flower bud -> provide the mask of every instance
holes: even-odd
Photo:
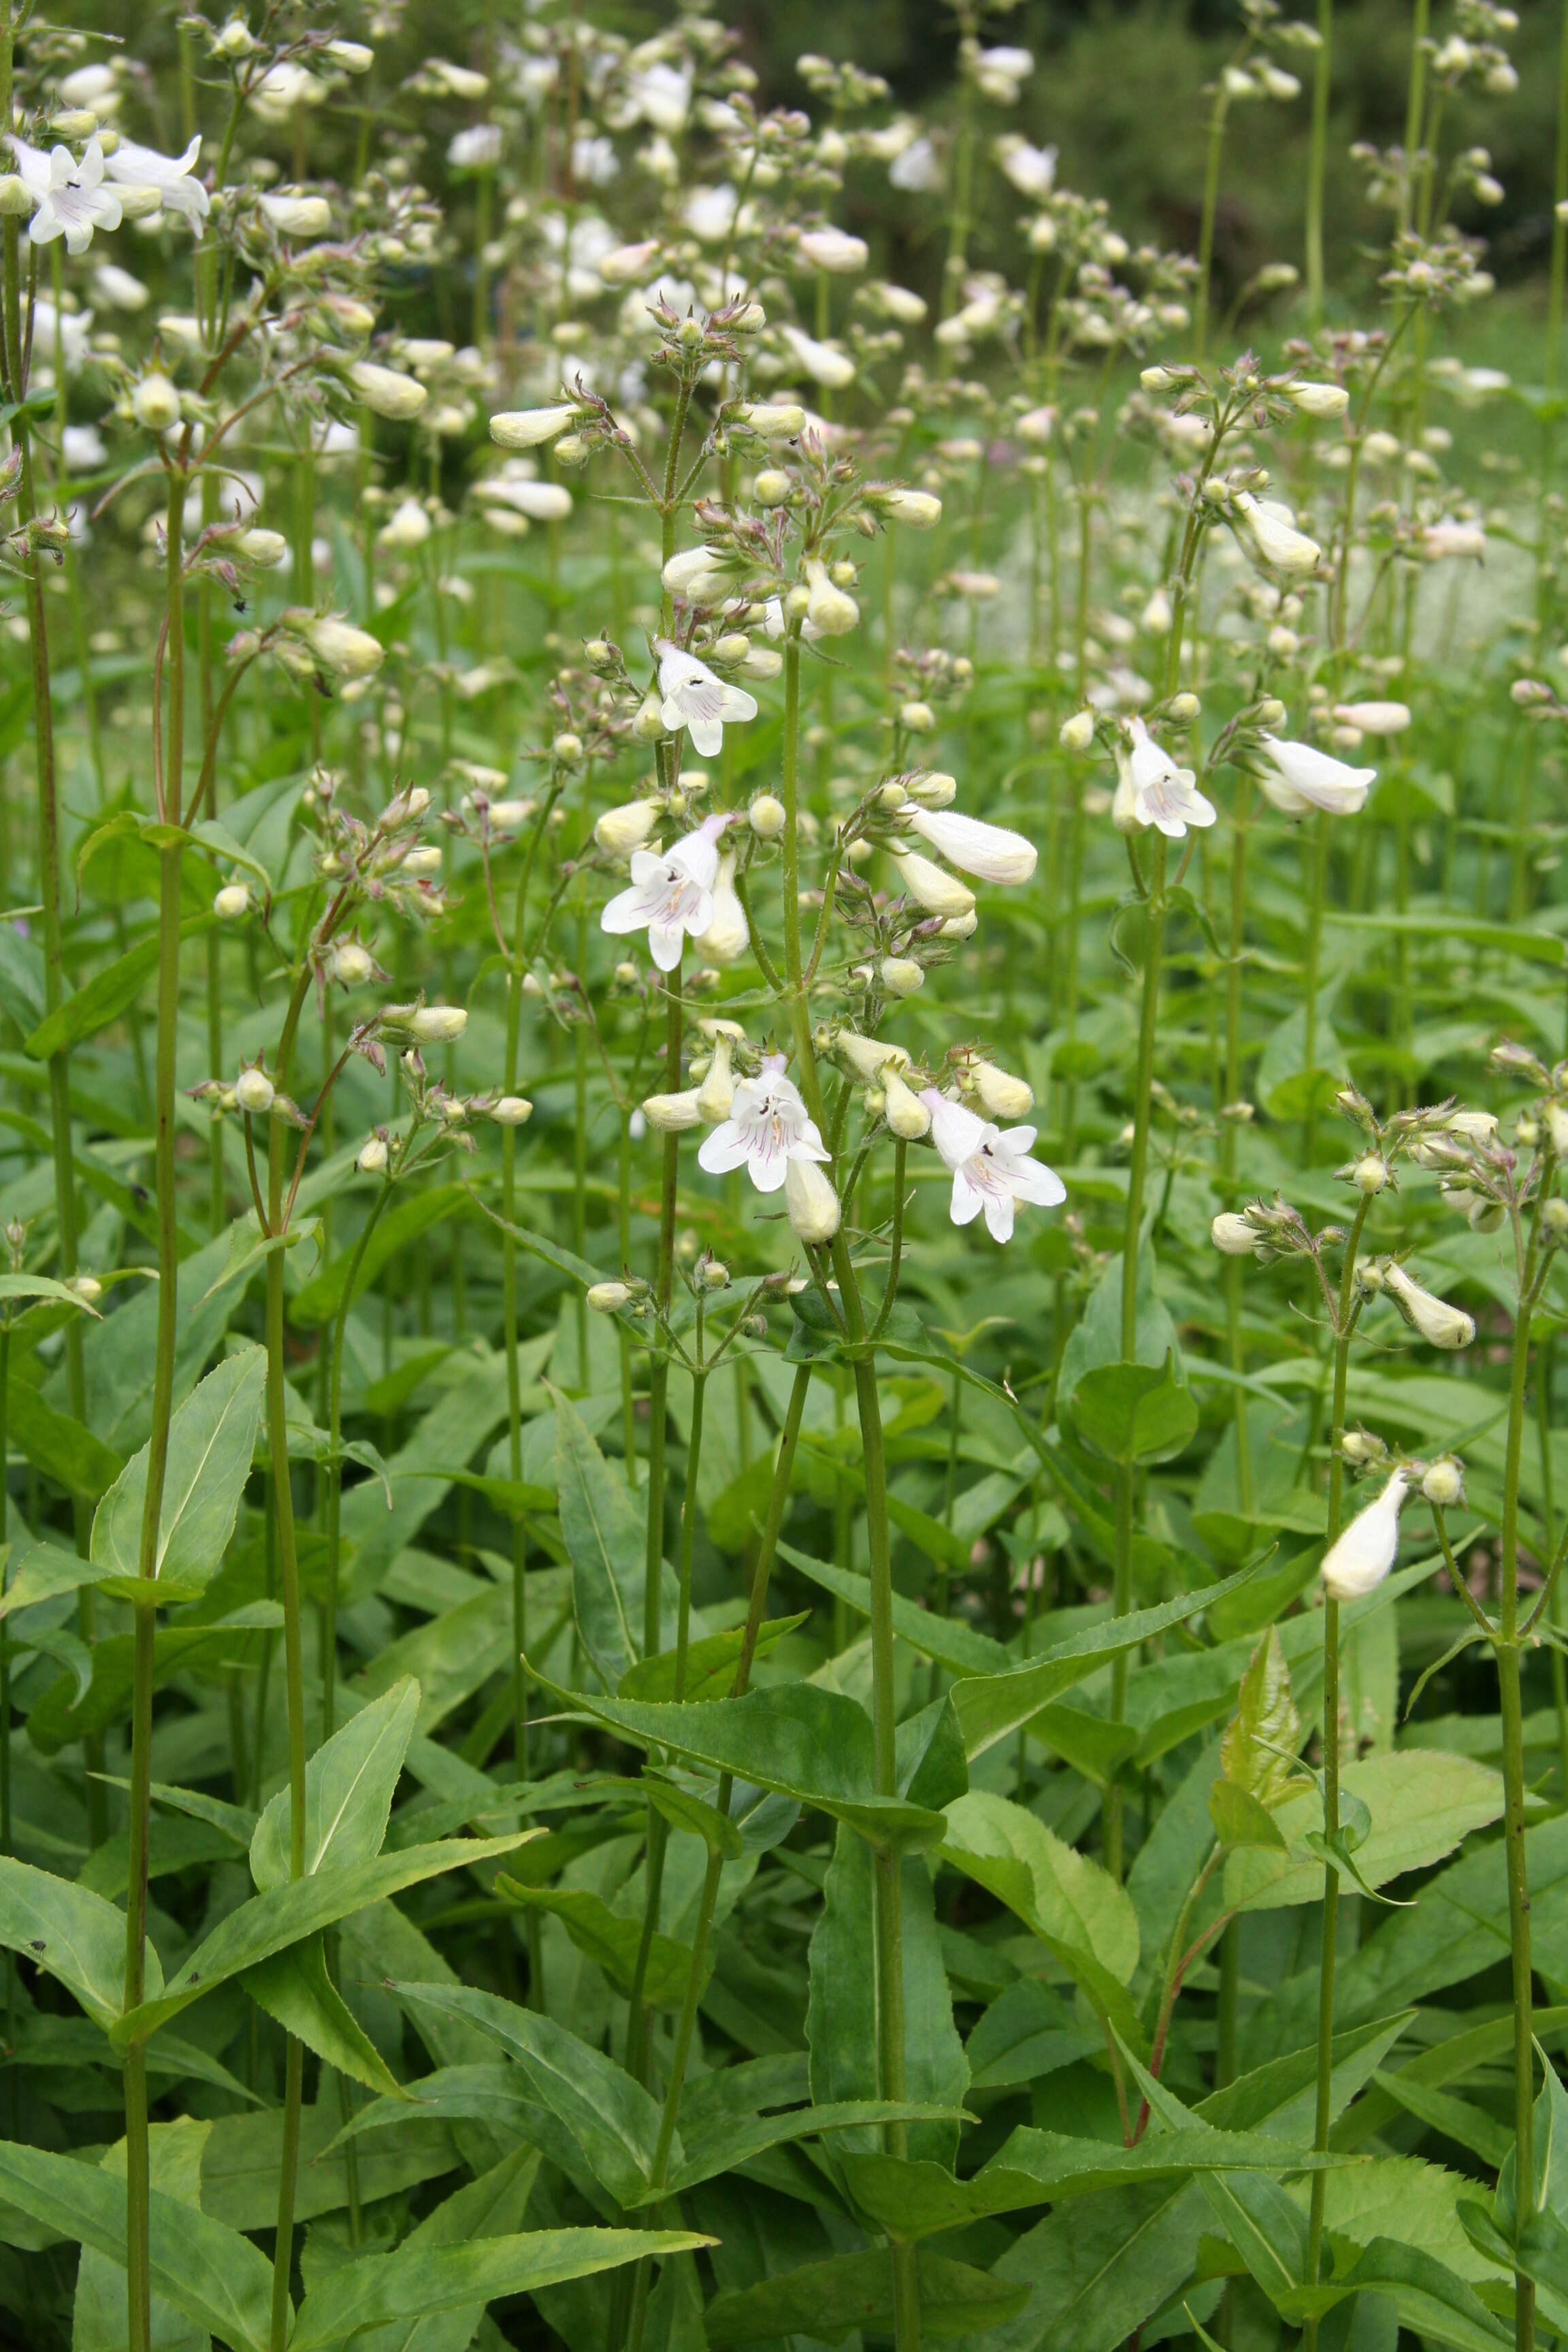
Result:
[[[19,175],[13,173],[0,174],[0,217],[24,217],[34,209],[34,198]]]
[[[879,969],[882,985],[889,994],[900,997],[913,993],[922,986],[925,975],[922,967],[911,959],[889,956],[881,960]]]
[[[360,1172],[370,1174],[380,1173],[385,1170],[388,1160],[388,1144],[383,1137],[373,1134],[363,1146],[356,1159],[356,1166]]]
[[[656,1094],[644,1099],[641,1109],[647,1125],[662,1133],[687,1131],[703,1123],[699,1099],[699,1089],[694,1088],[677,1093]]]
[[[220,888],[216,895],[213,903],[213,911],[221,920],[233,920],[246,914],[250,906],[250,891],[243,883],[231,883]]]
[[[237,1103],[242,1111],[254,1115],[265,1114],[270,1108],[276,1096],[273,1082],[261,1068],[247,1068],[241,1071],[234,1088]]]
[[[640,706],[632,722],[632,733],[637,740],[647,742],[658,740],[666,732],[662,714],[662,699],[658,691],[650,690]]]
[[[836,1190],[819,1164],[812,1160],[791,1159],[786,1162],[784,1190],[786,1209],[794,1232],[805,1244],[816,1245],[830,1241],[839,1227],[841,1209]]]
[[[358,940],[344,940],[334,947],[331,952],[330,965],[331,976],[344,986],[361,985],[373,976],[375,965],[369,950]]]
[[[531,1101],[520,1096],[503,1095],[491,1106],[489,1115],[493,1122],[503,1127],[514,1128],[524,1124],[531,1118],[533,1107]]]
[[[1560,1243],[1568,1233],[1568,1201],[1554,1196],[1544,1202],[1542,1209],[1542,1226],[1550,1241],[1554,1244]]]
[[[1420,1491],[1424,1498],[1440,1509],[1450,1507],[1463,1500],[1464,1492],[1461,1465],[1448,1456],[1431,1464],[1421,1480]]]
[[[78,1299],[87,1306],[92,1306],[102,1294],[103,1285],[98,1278],[88,1273],[79,1273],[67,1278],[64,1286]]]
[[[413,1034],[420,1043],[450,1043],[461,1037],[466,1028],[468,1014],[463,1007],[438,1004],[420,1007],[415,1012],[409,1024]]]
[[[319,665],[343,678],[354,679],[372,676],[384,657],[384,649],[374,636],[346,622],[329,615],[318,615],[295,607],[282,616],[285,624],[304,641]]]
[[[919,1139],[930,1131],[931,1115],[928,1108],[904,1082],[893,1066],[884,1067],[880,1081],[883,1101],[883,1116],[890,1131],[902,1140]]]
[[[988,1061],[971,1063],[969,1074],[976,1096],[991,1120],[1021,1121],[1034,1107],[1033,1092],[1027,1082],[1001,1069]]]
[[[770,507],[782,505],[788,498],[791,486],[789,474],[776,467],[769,467],[758,472],[753,484],[753,494],[759,503]]]
[[[1347,390],[1338,385],[1311,383],[1297,383],[1284,387],[1284,396],[1302,414],[1316,419],[1334,419],[1343,416],[1348,410],[1350,396]]]
[[[594,832],[596,845],[608,855],[626,856],[647,842],[658,824],[659,813],[658,803],[645,799],[619,805],[605,812],[595,822]]]
[[[347,380],[360,401],[374,414],[390,420],[408,421],[421,414],[428,398],[426,387],[410,374],[368,361],[358,361],[347,369]]]
[[[179,422],[181,414],[179,393],[170,378],[161,372],[154,371],[142,377],[132,392],[132,410],[138,423],[152,433],[162,434]]]
[[[574,404],[563,404],[521,411],[503,413],[490,417],[490,437],[501,446],[512,448],[531,448],[542,446],[563,434],[579,413]]]
[[[1214,1218],[1211,1224],[1211,1238],[1215,1245],[1226,1255],[1256,1256],[1262,1237],[1245,1215],[1237,1213],[1222,1213]]]
[[[1086,709],[1073,713],[1060,727],[1058,739],[1063,748],[1072,751],[1088,751],[1094,740],[1096,719],[1093,710]]]
[[[586,1304],[597,1313],[613,1314],[630,1301],[633,1293],[625,1282],[612,1280],[591,1285],[586,1293]]]
[[[807,562],[808,596],[805,610],[806,619],[823,636],[838,636],[851,632],[858,624],[860,611],[855,599],[835,585],[824,563],[814,559]]]
[[[1352,1181],[1359,1191],[1370,1197],[1381,1193],[1389,1181],[1390,1171],[1387,1162],[1378,1153],[1368,1153],[1355,1162],[1352,1171]]]
[[[764,841],[773,841],[782,837],[788,819],[784,805],[773,793],[760,793],[752,803],[748,812],[749,822],[754,835]]]

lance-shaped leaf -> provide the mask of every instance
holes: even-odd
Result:
[[[309,1759],[305,1778],[304,1875],[370,1859],[380,1853],[385,1838],[392,1800],[416,1721],[421,1696],[419,1682],[407,1675],[358,1712]],[[262,1814],[251,1842],[250,1861],[254,1881],[262,1892],[287,1883],[290,1875],[290,1795],[286,1786],[272,1798]]]
[[[1280,2299],[1280,2310],[1294,2322],[1320,2317],[1347,2297],[1363,2293],[1387,2295],[1395,2305],[1401,2326],[1422,2339],[1452,2347],[1452,2352],[1507,2352],[1515,2344],[1514,2329],[1493,2315],[1473,2288],[1428,2253],[1384,2237],[1367,2248],[1354,2265],[1330,2284],[1299,2289]]]
[[[102,1895],[9,1856],[0,1856],[0,1946],[17,1953],[66,1985],[93,2021],[107,2030],[121,2013],[125,1969],[126,1927],[124,1915]],[[146,1984],[153,1996],[162,1991],[163,1973],[151,1940],[144,1945]]]
[[[289,2342],[289,2352],[330,2352],[363,2329],[395,2324],[401,2328],[425,2316],[529,2292],[649,2257],[656,2259],[712,2244],[713,2240],[686,2231],[567,2229],[480,2239],[458,2247],[408,2243],[393,2253],[363,2255],[334,2272],[304,2298]]]
[[[731,2352],[732,2347],[798,2334],[836,2345],[858,2329],[890,2336],[894,2315],[892,2256],[886,2249],[840,2255],[779,2273],[750,2287],[726,2290],[713,2298],[703,2314],[703,2328],[710,2352]],[[1022,2311],[1028,2301],[1028,2288],[1007,2284],[991,2273],[948,2257],[922,2252],[919,2260],[920,2317],[922,2335],[936,2338],[963,2336],[996,2326]]]
[[[327,2064],[376,2093],[402,2101],[404,2096],[394,2074],[330,1979],[322,1937],[314,1937],[279,1954],[246,1973],[241,1981],[251,1999]]]
[[[847,1822],[871,1843],[890,1850],[917,1850],[940,1844],[944,1827],[942,1816],[929,1806],[875,1793],[871,1720],[863,1707],[843,1695],[803,1684],[759,1689],[740,1699],[681,1704],[604,1699],[568,1691],[537,1675],[535,1678],[565,1707],[606,1724],[638,1747],[668,1749]]]
[[[574,1947],[603,1969],[619,1992],[629,1998],[633,1988],[643,1932],[639,1918],[617,1914],[589,1889],[541,1887],[520,1883],[502,1874],[497,1880],[496,1893],[505,1899],[558,1918]],[[656,1930],[647,1956],[641,1992],[651,2008],[679,2007],[685,1993],[691,1957],[689,1947]]]
[[[154,1574],[178,1586],[202,1588],[216,1570],[232,1532],[241,1496],[250,1471],[266,1373],[265,1352],[251,1347],[227,1359],[201,1381],[171,1421]],[[92,1527],[91,1557],[102,1569],[131,1577],[137,1576],[150,1449],[144,1445],[127,1465],[98,1508]]]
[[[723,2172],[738,2169],[770,2149],[816,2136],[894,2124],[958,2123],[976,2120],[961,2108],[947,2108],[911,2102],[889,2102],[873,2099],[834,2102],[770,2115],[744,2116],[704,2132],[700,2153],[690,2158],[663,2189],[645,2196],[644,2203],[657,2203],[665,2196],[679,2193]]]
[[[225,1918],[185,1961],[161,1997],[149,2000],[120,2019],[110,2036],[118,2049],[146,2039],[163,2024],[222,1983],[358,1911],[448,1870],[471,1866],[510,1852],[538,1832],[526,1832],[489,1839],[458,1839],[410,1848],[288,1883],[252,1898]]]
[[[269,2343],[272,2264],[247,2237],[188,2204],[154,2189],[150,2194],[149,2244],[151,2284],[155,2292],[237,2352],[266,2352]],[[123,2267],[127,2240],[127,2184],[123,2176],[78,2159],[15,2142],[0,2141],[0,2197],[48,2227]]]
[[[971,1760],[1018,1729],[1061,1693],[1089,1677],[1103,1662],[1194,1616],[1249,1580],[1250,1568],[1213,1585],[1155,1607],[1105,1621],[1044,1651],[1037,1657],[1008,1673],[967,1677],[954,1684],[951,1694]]]
[[[566,1397],[552,1389],[556,1418],[556,1467],[562,1529],[572,1562],[574,1607],[581,1640],[607,1693],[615,1694],[622,1678],[640,1656],[647,1542],[644,1508],[628,1491],[624,1475],[612,1475],[591,1432]]]

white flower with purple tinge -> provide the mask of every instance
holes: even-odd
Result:
[[[20,176],[36,206],[28,229],[30,242],[40,246],[64,234],[69,253],[79,256],[89,247],[95,227],[112,231],[120,226],[122,215],[121,200],[112,189],[104,187],[105,161],[98,138],[90,140],[79,164],[64,144],[57,144],[46,154],[13,134],[10,141]]]
[[[726,683],[697,657],[662,638],[654,646],[659,656],[658,681],[663,725],[673,732],[686,729],[697,751],[703,757],[715,758],[721,752],[723,724],[747,721],[757,716],[758,705],[752,695]]]
[[[787,1077],[784,1056],[769,1056],[757,1077],[742,1079],[735,1084],[730,1117],[711,1131],[699,1151],[699,1163],[708,1173],[723,1174],[744,1166],[756,1190],[770,1194],[783,1189],[791,1161],[828,1162],[830,1156],[794,1081]]]
[[[1017,1202],[1053,1207],[1066,1199],[1066,1187],[1052,1169],[1029,1158],[1038,1130],[1032,1127],[1018,1127],[1003,1131],[932,1087],[924,1090],[920,1098],[931,1113],[932,1140],[953,1178],[950,1213],[955,1225],[967,1225],[983,1213],[993,1238],[1001,1244],[1012,1238]]]
[[[156,189],[164,210],[180,214],[188,221],[198,239],[211,203],[205,186],[194,175],[203,140],[196,134],[180,156],[168,156],[156,150],[122,139],[104,160],[109,177],[121,184]]]
[[[1204,829],[1215,822],[1217,811],[1197,788],[1194,771],[1179,767],[1167,751],[1151,737],[1142,719],[1134,716],[1127,723],[1131,744],[1126,755],[1125,782],[1130,788],[1131,813],[1140,826],[1153,826],[1168,838],[1184,838],[1189,825]]]
[[[716,815],[666,851],[637,849],[630,856],[631,886],[608,902],[600,917],[603,932],[621,936],[647,929],[651,957],[660,971],[671,971],[680,963],[686,936],[700,937],[711,927],[714,918],[712,891],[720,863],[716,842],[727,820]]]

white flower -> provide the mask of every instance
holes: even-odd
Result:
[[[1267,798],[1283,813],[1296,814],[1310,805],[1331,814],[1356,814],[1363,808],[1377,772],[1376,769],[1355,769],[1312,746],[1285,741],[1265,731],[1260,740],[1271,764],[1260,779]]]
[[[646,275],[649,265],[660,250],[659,240],[655,236],[638,241],[614,247],[599,257],[596,266],[600,278],[610,286],[626,286],[639,283]]]
[[[322,236],[331,226],[331,207],[323,197],[297,194],[264,194],[258,199],[261,211],[281,236],[298,238]]]
[[[727,182],[715,187],[699,186],[691,189],[686,198],[684,208],[686,222],[692,234],[706,244],[720,244],[729,236],[737,212],[737,192],[732,184]]]
[[[1261,1236],[1244,1214],[1237,1213],[1220,1213],[1211,1223],[1211,1240],[1224,1255],[1237,1256],[1252,1256],[1257,1255]]]
[[[1197,788],[1194,770],[1179,768],[1169,753],[1150,736],[1142,719],[1135,716],[1127,722],[1131,747],[1118,758],[1121,774],[1112,815],[1120,829],[1128,829],[1127,819],[1139,827],[1155,826],[1167,839],[1184,838],[1189,824],[1203,829],[1215,823],[1217,811]]]
[[[606,186],[619,175],[620,163],[613,141],[605,135],[582,134],[573,141],[572,152],[574,175],[580,185]]]
[[[672,134],[680,131],[686,123],[691,101],[692,87],[691,75],[664,62],[652,62],[629,77],[627,94],[632,106],[653,129]]]
[[[560,436],[576,418],[579,413],[574,404],[557,404],[516,412],[504,412],[490,417],[490,437],[502,446],[516,448],[537,447]]]
[[[627,1303],[633,1295],[627,1284],[617,1281],[606,1281],[591,1286],[586,1292],[586,1303],[598,1313],[613,1313]]]
[[[704,1123],[699,1105],[699,1089],[692,1088],[677,1093],[650,1096],[641,1105],[640,1113],[647,1125],[662,1133],[676,1133],[687,1131]],[[634,1113],[630,1126],[635,1133],[641,1133],[634,1126],[638,1114]]]
[[[475,486],[474,499],[487,507],[500,506],[535,520],[552,521],[567,520],[573,510],[572,494],[563,485],[505,475],[487,479]]]
[[[1236,503],[1246,522],[1255,546],[1263,562],[1287,572],[1306,572],[1315,570],[1322,553],[1317,542],[1297,530],[1289,510],[1274,503],[1259,501],[1249,493],[1237,493]]]
[[[910,851],[897,859],[899,878],[903,889],[929,912],[946,918],[968,913],[974,908],[973,895],[963,882],[932,861]]]
[[[601,929],[611,935],[626,935],[647,928],[653,961],[663,971],[674,971],[681,961],[686,935],[700,938],[713,923],[713,888],[720,861],[715,840],[724,820],[710,818],[664,853],[639,847],[631,856],[631,887],[608,902],[601,915]]]
[[[1026,1117],[1034,1106],[1033,1091],[1027,1082],[987,1061],[980,1060],[970,1064],[969,1074],[981,1107],[991,1118],[1016,1120]]]
[[[721,857],[711,893],[712,919],[696,942],[699,950],[710,964],[722,965],[733,962],[746,950],[751,939],[745,912],[734,886],[735,854],[726,851]]]
[[[1476,1337],[1476,1324],[1471,1317],[1419,1286],[1400,1265],[1390,1263],[1384,1270],[1384,1286],[1408,1323],[1430,1344],[1443,1349],[1455,1349],[1468,1346]]]
[[[500,124],[485,123],[464,128],[453,135],[447,151],[448,163],[458,168],[489,168],[499,163],[501,153],[502,135]],[[577,177],[589,176],[579,172]]]
[[[100,142],[95,136],[89,143],[79,165],[66,146],[57,143],[47,155],[13,134],[10,142],[23,182],[36,207],[28,230],[30,242],[37,246],[64,235],[69,253],[79,256],[89,248],[96,227],[109,232],[120,226],[122,215],[121,200],[111,188],[104,188],[105,162]]]
[[[1409,707],[1399,701],[1367,700],[1334,706],[1332,715],[1338,723],[1358,729],[1361,732],[1382,736],[1391,736],[1405,730],[1412,723]]]
[[[467,1011],[462,1007],[439,1004],[421,1007],[414,1013],[410,1024],[413,1035],[421,1043],[453,1043],[463,1034],[468,1020]]]
[[[670,595],[695,604],[710,604],[722,600],[734,583],[734,568],[723,553],[704,544],[675,552],[662,567],[661,583]]]
[[[379,1173],[385,1169],[388,1158],[388,1147],[385,1139],[377,1135],[372,1135],[362,1147],[356,1160],[356,1167],[363,1173]]]
[[[731,1117],[736,1086],[732,1071],[733,1041],[725,1024],[715,1036],[712,1061],[698,1092],[698,1106],[703,1118],[715,1127]]]
[[[852,1031],[842,1031],[835,1040],[835,1049],[863,1083],[878,1082],[888,1065],[901,1068],[908,1066],[910,1057],[906,1049],[889,1041],[863,1036]]]
[[[1426,527],[1421,535],[1422,552],[1429,562],[1453,557],[1484,557],[1487,544],[1484,530],[1479,524],[1450,520],[1444,520]]]
[[[808,559],[805,568],[810,591],[805,620],[822,637],[847,635],[858,625],[860,611],[854,598],[834,584],[825,564],[818,559]]]
[[[658,804],[647,799],[618,805],[603,813],[595,824],[595,841],[600,848],[614,856],[628,856],[646,843],[658,821]],[[492,806],[491,818],[495,821],[496,812]]]
[[[247,1068],[241,1071],[236,1082],[235,1096],[239,1108],[247,1113],[259,1115],[268,1111],[273,1103],[275,1093],[274,1085],[263,1069]]]
[[[910,528],[920,530],[932,529],[940,522],[942,511],[941,498],[928,492],[899,487],[888,491],[876,501],[880,510],[889,520],[901,522]]]
[[[221,887],[216,895],[213,903],[213,911],[220,919],[230,920],[245,915],[249,909],[250,895],[247,886],[238,883],[231,883]]]
[[[284,623],[298,632],[322,667],[350,680],[371,676],[384,658],[384,649],[372,635],[333,616],[313,614],[296,609],[283,614]]]
[[[868,258],[868,247],[864,240],[832,226],[803,233],[798,241],[798,252],[812,267],[831,274],[856,274],[866,268]]]
[[[891,1132],[903,1140],[919,1139],[930,1131],[931,1122],[930,1109],[904,1081],[895,1066],[885,1069],[880,1080],[884,1099],[883,1115]]]
[[[519,1096],[507,1095],[499,1097],[491,1107],[489,1116],[492,1121],[504,1127],[518,1127],[527,1122],[532,1112],[532,1101]]]
[[[1035,845],[1020,834],[948,809],[931,809],[916,806],[909,812],[909,822],[915,832],[962,871],[981,879],[1002,884],[1020,884],[1031,879],[1038,858]]]
[[[144,283],[116,264],[105,261],[94,270],[93,286],[98,296],[111,308],[136,312],[144,308],[150,299],[150,290]]]
[[[843,389],[854,381],[856,371],[853,360],[830,345],[808,336],[794,325],[785,324],[781,331],[798,368],[825,389]]]
[[[200,135],[195,135],[181,156],[172,157],[122,138],[104,162],[110,178],[120,184],[156,188],[163,208],[186,217],[198,239],[209,208],[209,196],[202,182],[194,175],[202,143]]]
[[[1302,382],[1285,386],[1285,396],[1300,413],[1316,419],[1335,419],[1345,415],[1349,405],[1349,392],[1342,386],[1317,383]]]
[[[1386,1578],[1396,1558],[1398,1540],[1398,1515],[1408,1484],[1407,1473],[1396,1469],[1378,1496],[1351,1521],[1324,1556],[1320,1570],[1327,1593],[1336,1601],[1352,1601],[1373,1591]]]
[[[786,1075],[782,1056],[769,1056],[757,1078],[742,1078],[735,1086],[730,1116],[705,1139],[699,1152],[699,1163],[708,1173],[721,1174],[744,1166],[756,1190],[770,1194],[783,1188],[789,1162],[799,1160],[826,1164],[831,1158],[795,1083]]]
[[[953,1223],[965,1226],[984,1212],[990,1234],[999,1244],[1012,1238],[1017,1202],[1050,1207],[1066,1199],[1066,1188],[1053,1171],[1028,1158],[1037,1131],[1023,1126],[1004,1132],[933,1088],[925,1089],[921,1098],[931,1113],[932,1140],[953,1178],[950,1213]]]
[[[1055,145],[1038,149],[1019,134],[1008,134],[995,142],[995,155],[1005,177],[1018,193],[1032,197],[1047,197],[1054,188],[1058,151]]]
[[[758,703],[747,691],[721,681],[704,663],[663,638],[654,644],[659,658],[660,714],[664,727],[671,731],[689,730],[694,749],[703,757],[715,758],[721,752],[723,724],[748,721],[757,716]]]
[[[359,399],[375,414],[393,420],[408,420],[419,415],[429,397],[426,387],[411,375],[368,361],[359,361],[347,369],[348,380]]]
[[[942,185],[942,173],[934,144],[929,137],[922,135],[911,140],[893,159],[889,167],[889,184],[903,191],[925,193],[938,190]]]
[[[409,551],[424,544],[431,536],[432,527],[429,516],[416,499],[407,498],[402,500],[377,535],[377,544],[390,551]]]
[[[819,1245],[834,1238],[841,1219],[840,1202],[832,1183],[814,1160],[792,1158],[785,1165],[784,1179],[786,1207],[793,1231],[807,1245]]]

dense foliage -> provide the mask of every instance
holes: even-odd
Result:
[[[809,108],[771,106],[729,31],[692,13],[640,40],[576,6],[426,14],[279,5],[70,30],[0,0],[1,182],[0,1081],[0,2338],[51,2349],[679,2352],[959,2337],[980,2352],[1392,2350],[1398,2334],[1470,2352],[1568,2332],[1568,1649],[1557,1580],[1568,1543],[1556,1333],[1568,1317],[1568,915],[1561,901],[1566,138],[1528,383],[1487,359],[1485,216],[1509,195],[1472,126],[1512,98],[1511,12],[1479,0],[1410,27],[1402,142],[1341,149],[1331,0],[1310,26],[1247,0],[1204,97],[1191,237],[1143,244],[1060,173],[1032,51],[963,0],[954,87],[925,120],[854,62],[797,61]],[[1287,256],[1226,247],[1237,121],[1309,122]],[[1355,219],[1366,292],[1332,287],[1333,224]]]

